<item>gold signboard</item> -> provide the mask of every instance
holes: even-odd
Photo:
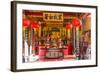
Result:
[[[63,13],[50,13],[46,12],[44,13],[43,14],[43,20],[48,21],[63,21]]]

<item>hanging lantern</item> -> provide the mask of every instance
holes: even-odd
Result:
[[[69,29],[73,28],[72,27],[72,24],[68,23],[67,25],[66,23],[66,28]]]
[[[35,28],[39,28],[40,27],[38,23],[33,22],[32,25],[33,30]]]
[[[26,19],[23,19],[23,26],[27,28],[28,27],[30,26],[30,20]]]
[[[71,32],[72,24],[68,23],[67,25],[66,23],[66,26],[68,34],[67,33],[69,39],[71,35]]]
[[[72,22],[73,26],[77,27],[81,25],[81,23],[79,19],[76,19],[72,20]]]

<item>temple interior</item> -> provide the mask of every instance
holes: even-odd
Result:
[[[87,54],[87,50],[83,48],[88,48],[89,45],[90,47],[91,39],[91,15],[90,13],[86,13],[70,12],[65,12],[47,11],[23,10],[23,38],[23,54],[24,54],[23,58],[23,62],[27,62],[25,61],[28,60],[28,62],[36,60],[39,61],[47,61],[64,60],[71,60],[90,59],[91,54],[90,53],[89,51]],[[38,56],[37,59],[32,58],[32,57],[37,56]],[[30,58],[29,60],[28,57],[26,56],[31,56],[31,60]],[[83,45],[86,44],[88,45]]]

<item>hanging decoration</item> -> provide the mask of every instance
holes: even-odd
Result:
[[[40,26],[38,23],[32,22],[32,28],[34,29],[35,28],[39,28]]]
[[[23,25],[25,28],[29,27],[31,23],[30,20],[26,19],[23,19]]]
[[[67,33],[68,37],[69,39],[71,34],[70,35],[71,32],[72,24],[71,23],[67,23],[66,26],[67,31],[68,35]]]
[[[82,24],[81,23],[80,20],[76,18],[77,19],[73,19],[71,23],[72,23],[73,26],[78,27]]]

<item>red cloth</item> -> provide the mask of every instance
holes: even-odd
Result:
[[[68,46],[67,46],[63,49],[64,55],[68,55]]]
[[[68,55],[72,55],[73,53],[73,49],[74,51],[72,44],[69,44],[68,47]]]
[[[42,48],[40,48],[39,51],[39,56],[45,56],[46,52],[46,50]]]

